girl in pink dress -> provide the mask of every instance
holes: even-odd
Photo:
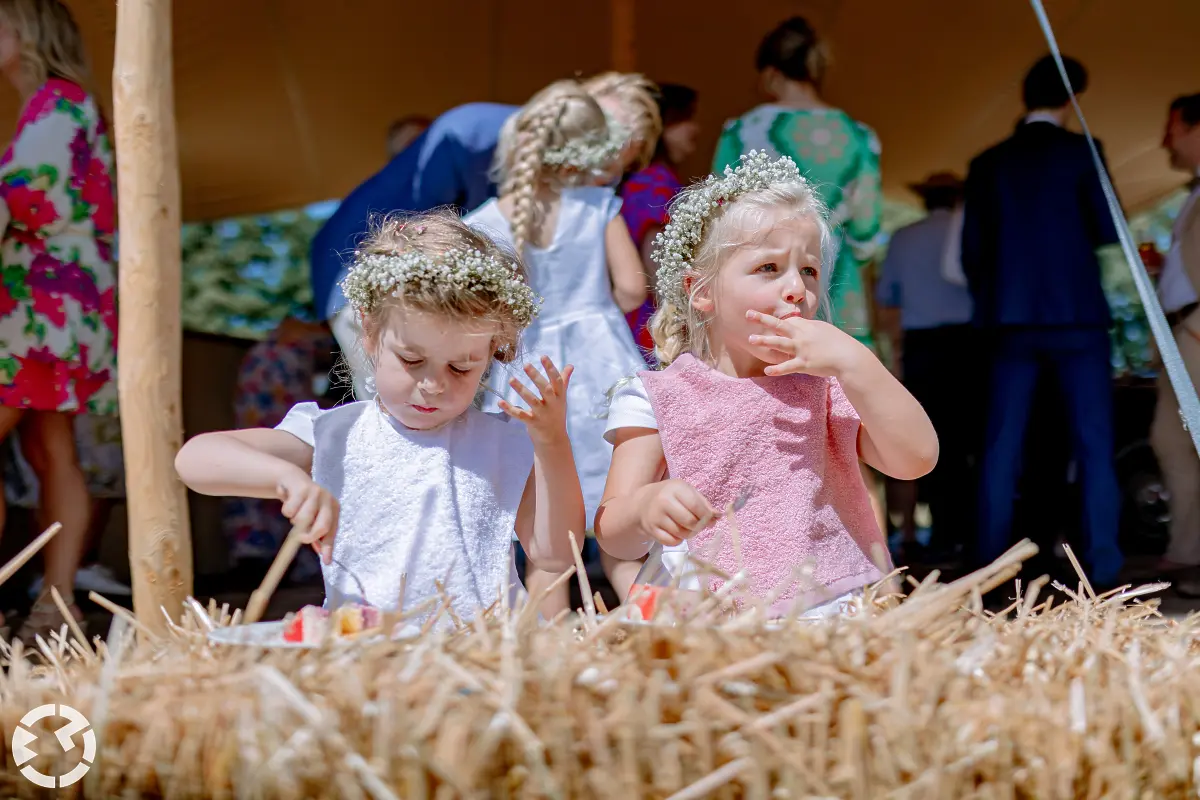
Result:
[[[866,347],[827,321],[827,272],[837,260],[826,210],[791,160],[753,152],[736,168],[686,189],[671,207],[670,222],[656,243],[660,305],[650,325],[662,371],[644,372],[615,391],[605,434],[615,448],[595,531],[602,548],[620,559],[640,558],[655,541],[664,545],[664,565],[678,573],[689,550],[704,551],[705,559],[731,575],[744,568],[754,595],[778,598],[774,611],[841,608],[846,596],[881,578],[891,564],[859,468],[860,460],[897,479],[914,479],[929,472],[937,460],[938,438],[923,409]],[[739,514],[740,556],[736,553],[720,510],[752,488]],[[810,562],[813,580],[799,587],[795,568]],[[718,536],[722,546],[704,550]]]

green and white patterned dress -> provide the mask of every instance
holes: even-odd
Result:
[[[839,240],[838,260],[828,282],[834,323],[869,346],[873,346],[864,273],[876,250],[882,210],[879,161],[880,144],[873,130],[837,109],[799,110],[776,105],[763,105],[726,124],[719,141],[713,167],[718,174],[728,165],[736,165],[741,154],[763,149],[774,156],[787,155],[793,159],[827,205]]]

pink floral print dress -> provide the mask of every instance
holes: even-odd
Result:
[[[24,409],[107,414],[117,413],[116,372],[117,310],[113,255],[115,203],[113,151],[106,125],[93,98],[74,83],[52,77],[29,100],[19,120],[14,138],[0,161],[0,337],[0,405]]]

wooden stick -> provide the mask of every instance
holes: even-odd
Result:
[[[62,524],[55,522],[0,569],[0,585],[2,585],[26,563],[47,543],[61,530]]]
[[[123,0],[117,5],[113,82],[115,148],[121,155],[116,177],[120,224],[118,292],[122,304],[118,322],[123,357],[118,360],[118,387],[128,506],[129,552],[135,613],[154,631],[166,632],[159,610],[162,606],[179,615],[184,597],[192,593],[192,552],[186,489],[175,473],[174,460],[183,442],[181,287],[181,192],[174,109],[172,39],[172,3],[168,0]]]
[[[301,537],[305,534],[301,526],[293,526],[271,565],[261,584],[251,595],[243,619],[244,624],[253,624],[260,620],[271,597],[302,544]]]

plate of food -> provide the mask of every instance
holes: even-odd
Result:
[[[309,649],[318,647],[328,642],[334,644],[380,639],[384,637],[382,613],[377,607],[355,604],[347,604],[332,610],[309,605],[289,614],[282,620],[216,628],[208,633],[208,638],[213,644],[274,648]],[[410,638],[420,632],[416,626],[408,625],[395,633],[394,638]]]

